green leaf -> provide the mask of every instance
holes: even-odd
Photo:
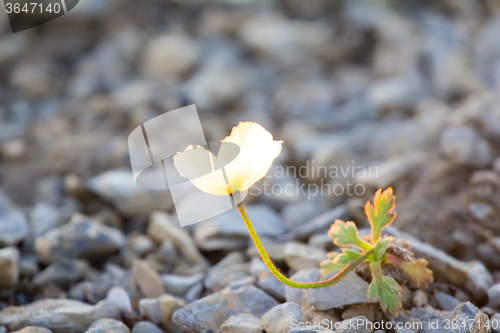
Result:
[[[392,277],[384,276],[381,284],[379,297],[381,306],[384,311],[388,311],[394,314],[398,314],[402,306],[399,295],[402,291],[401,287],[398,284]]]
[[[345,248],[343,248],[341,253],[335,252],[331,252],[327,254],[328,259],[321,262],[320,263],[322,277],[334,271],[342,269],[361,255],[361,253]]]
[[[346,249],[348,248],[344,248],[342,249],[343,253],[336,258],[337,262],[342,262],[349,263],[353,261],[361,256],[361,253],[352,250]]]
[[[335,245],[340,246],[348,246],[352,245],[357,247],[363,250],[367,250],[371,247],[369,244],[359,238],[357,228],[353,221],[345,222],[340,220],[336,220],[329,230],[328,235],[332,238]]]
[[[395,219],[396,214],[392,212],[395,206],[395,197],[392,188],[387,188],[384,192],[380,189],[375,193],[373,206],[369,201],[365,204],[365,212],[372,228],[372,238],[374,244],[380,236],[382,229],[391,223]]]
[[[332,261],[332,263],[344,264],[348,264],[355,260],[362,255],[361,254],[361,253],[345,248],[342,249],[342,254],[337,255]]]
[[[372,281],[369,286],[368,291],[368,298],[373,300],[378,298],[383,311],[388,311],[397,315],[401,309],[402,306],[400,296],[402,290],[398,283],[391,277],[385,276],[382,272],[380,262],[372,262],[370,266],[372,270]]]
[[[394,238],[395,237],[389,236],[387,236],[377,241],[374,246],[374,251],[376,260],[380,261],[384,256],[390,243],[391,243]]]
[[[374,279],[372,279],[372,281],[369,286],[368,289],[368,295],[367,293],[368,299],[373,301],[378,299],[379,298],[380,290],[380,284]]]

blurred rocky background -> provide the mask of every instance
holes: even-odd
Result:
[[[436,320],[474,318],[500,319],[500,268],[500,4],[497,0],[377,1],[280,0],[156,1],[80,0],[79,6],[59,19],[13,35],[3,8],[0,15],[0,305],[0,332],[244,332],[287,333],[290,321],[353,320],[408,322]],[[267,271],[235,210],[190,228],[176,228],[175,212],[168,192],[144,190],[136,186],[131,173],[126,139],[134,128],[159,114],[196,103],[208,140],[220,140],[240,121],[257,121],[285,145],[274,167],[301,166],[314,161],[316,167],[376,167],[377,174],[369,176],[348,173],[345,177],[269,177],[267,182],[299,188],[302,184],[363,185],[363,195],[278,195],[270,193],[248,198],[248,211],[273,260],[294,280],[319,280],[318,264],[334,246],[325,231],[336,218],[353,219],[361,229],[368,226],[361,208],[379,187],[395,187],[398,216],[389,232],[410,243],[417,256],[428,259],[436,280],[427,290],[404,286],[403,311],[399,316],[388,315],[366,299],[367,282],[353,272],[344,284],[317,291],[287,289]],[[332,332],[312,327],[291,332]]]

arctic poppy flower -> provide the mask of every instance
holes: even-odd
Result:
[[[227,195],[239,191],[247,190],[266,175],[274,160],[281,152],[283,141],[274,141],[271,133],[257,123],[251,122],[241,122],[231,130],[231,134],[221,141],[221,146],[216,156],[201,146],[194,147],[190,146],[185,150],[176,154],[173,159],[175,167],[181,176],[188,179],[200,190],[207,193],[217,195]]]

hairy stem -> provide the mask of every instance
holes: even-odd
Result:
[[[256,246],[264,262],[273,275],[281,282],[289,286],[302,289],[321,288],[330,286],[338,282],[346,275],[367,258],[367,256],[373,252],[372,248],[366,251],[359,257],[337,273],[335,276],[327,280],[312,282],[296,282],[289,279],[280,272],[275,266],[269,257],[262,244],[249,218],[244,205],[240,203],[237,207],[243,219],[252,239]]]

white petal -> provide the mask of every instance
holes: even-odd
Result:
[[[239,155],[234,159],[234,152],[227,149],[222,145],[218,155],[219,162],[227,161],[235,159],[224,167],[230,186],[233,191],[242,191],[248,189],[254,184],[266,175],[274,160],[281,152],[282,141],[274,141],[272,135],[260,125],[252,122],[241,122],[234,128],[229,136],[225,138],[222,142],[231,142],[237,144],[240,148]]]
[[[222,172],[220,169],[215,170],[214,163],[219,164],[215,161],[216,157],[212,153],[199,146],[193,149],[190,145],[185,151],[177,153],[173,158],[174,165],[181,177],[187,178],[195,186],[202,191],[208,193],[218,195],[225,195],[230,194]]]

